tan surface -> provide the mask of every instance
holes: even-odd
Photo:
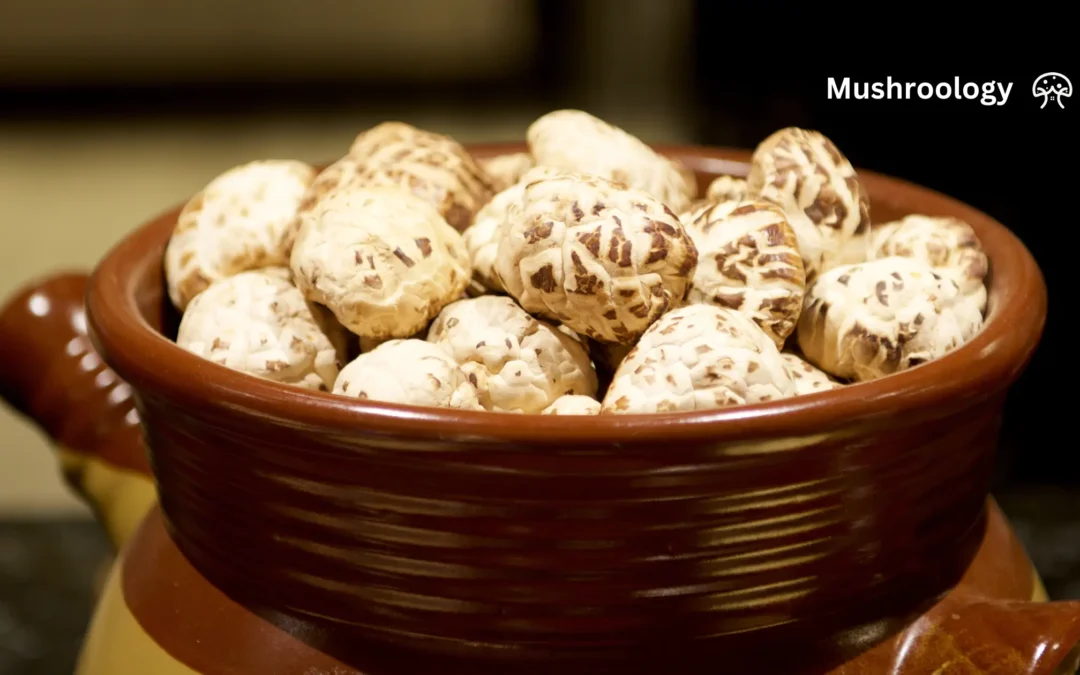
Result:
[[[276,157],[323,162],[344,153],[356,132],[395,115],[345,111],[330,117],[265,117],[228,122],[166,123],[151,121],[69,126],[0,126],[0,298],[6,298],[26,281],[63,267],[90,268],[126,231],[167,206],[182,200],[223,169],[252,159]],[[87,513],[62,483],[56,462],[42,435],[0,405],[0,513]],[[469,141],[521,139],[528,124],[544,110],[477,115],[473,112],[441,110],[403,118],[408,122]],[[628,130],[656,143],[686,141],[682,132],[653,116],[645,119],[611,119]]]

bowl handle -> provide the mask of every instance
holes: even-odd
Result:
[[[100,359],[87,334],[84,300],[89,276],[83,273],[60,273],[19,290],[0,310],[0,397],[43,429],[55,442],[62,472],[71,486],[92,506],[116,546],[123,543],[155,501],[155,493],[131,389]]]

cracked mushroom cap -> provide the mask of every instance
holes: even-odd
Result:
[[[577,173],[599,176],[646,192],[677,212],[684,210],[697,195],[697,183],[693,173],[679,162],[659,154],[636,137],[583,111],[575,110],[559,110],[546,114],[532,123],[526,134],[529,147],[537,165],[550,166]]]
[[[698,259],[694,243],[673,212],[655,198],[640,190],[626,189],[602,178],[578,175],[564,175],[527,184],[521,202],[512,204],[501,232],[495,270],[503,287],[528,312],[558,321],[571,330],[601,342],[632,343],[658,316],[685,301]]]
[[[801,310],[806,286],[804,270],[795,235],[783,211],[777,205],[761,201],[728,201],[715,204],[701,213],[686,229],[694,239],[699,258],[689,299],[693,303],[713,304],[742,312],[754,321],[781,349],[789,335],[795,330]]]
[[[989,270],[989,261],[974,231],[969,224],[955,218],[918,215],[909,215],[898,221],[874,226],[871,259],[896,256],[917,258],[931,265],[937,272],[954,280],[962,293],[972,298],[981,310],[985,310],[987,294],[985,280]]]
[[[530,169],[534,168],[535,163],[531,154],[527,152],[519,152],[478,159],[478,163],[490,178],[496,191],[502,191],[519,182]]]
[[[773,202],[784,209],[798,238],[809,278],[838,265],[862,262],[868,258],[870,240],[869,197],[850,162],[827,137],[816,131],[793,128],[785,128],[771,135],[758,145],[753,155],[746,186],[749,196]]]
[[[748,184],[745,179],[727,175],[722,175],[713,180],[707,188],[705,198],[711,201],[718,202],[735,200],[740,201],[747,197]]]
[[[521,201],[527,184],[536,180],[562,175],[560,170],[547,167],[535,167],[526,172],[518,182],[495,195],[476,215],[472,225],[462,234],[473,265],[473,281],[480,286],[481,292],[501,292],[503,288],[494,270],[498,250],[500,229],[505,221],[510,204]]]
[[[445,352],[435,345],[419,339],[389,340],[369,352],[360,355],[342,369],[333,386],[333,393],[359,399],[416,406],[448,408],[466,410],[482,410],[478,402],[476,390],[465,374]]]
[[[395,187],[412,193],[433,205],[451,226],[460,231],[469,226],[474,214],[493,196],[492,180],[461,144],[447,136],[415,128],[401,122],[387,122],[361,133],[350,148],[349,156],[357,162],[359,169],[355,184],[365,187]]]
[[[876,379],[938,358],[967,342],[979,331],[983,323],[983,315],[976,302],[961,293],[955,281],[938,273],[927,262],[914,258],[890,257],[859,264],[837,267],[820,276],[808,290],[797,332],[799,347],[807,360],[834,377],[859,381]]]
[[[183,207],[164,255],[164,265],[169,297],[182,313],[194,297],[214,282],[241,272],[264,267],[288,264],[287,233],[308,188],[315,176],[315,170],[305,163],[289,160],[261,160],[235,167],[214,178]]]
[[[580,340],[561,328],[533,318],[511,299],[504,296],[484,296],[456,302],[446,307],[433,322],[427,340],[443,348],[471,375],[480,395],[481,404],[488,410],[499,412],[539,413],[562,395],[596,396],[598,381],[587,350]]]
[[[603,401],[602,414],[635,414],[703,410],[768,401],[795,396],[795,385],[773,341],[751,320],[737,311],[710,305],[692,305],[669,312],[653,324],[619,367]]]
[[[565,395],[558,398],[549,406],[540,413],[546,415],[599,415],[601,408],[600,402],[588,396],[578,395]]]
[[[442,308],[462,295],[472,273],[463,239],[426,201],[396,189],[356,189],[335,191],[304,216],[292,253],[291,266],[296,284],[308,299],[328,307],[343,326],[358,336],[377,339],[404,338],[419,333]]]
[[[807,395],[840,387],[844,385],[795,354],[783,352],[782,357],[794,384],[797,396]]]
[[[180,323],[176,343],[183,349],[227,368],[259,377],[314,390],[329,390],[338,374],[340,354],[338,350],[343,344],[340,328],[333,334],[335,327],[320,320],[317,310],[308,304],[301,293],[291,282],[288,268],[275,267],[240,273],[215,282],[192,300]]]

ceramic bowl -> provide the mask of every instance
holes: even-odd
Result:
[[[134,390],[167,525],[179,548],[202,574],[225,593],[269,615],[291,616],[333,628],[332,634],[389,641],[415,649],[534,660],[599,657],[656,644],[736,651],[797,642],[834,650],[878,639],[931,604],[960,579],[984,533],[987,497],[1004,396],[1041,339],[1047,294],[1038,266],[1017,237],[987,215],[934,191],[862,170],[876,223],[911,213],[958,217],[974,227],[991,261],[988,321],[977,337],[944,358],[877,381],[765,404],[693,413],[588,417],[528,416],[416,408],[348,399],[256,379],[194,357],[171,342],[177,321],[163,290],[162,255],[179,210],[171,210],[135,231],[112,250],[94,272],[86,299],[91,335],[103,358]],[[746,175],[749,152],[695,147],[661,147],[696,170],[702,189],[716,174]],[[523,149],[519,144],[472,146],[478,157]]]

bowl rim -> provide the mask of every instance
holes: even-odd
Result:
[[[523,444],[650,443],[700,439],[731,441],[766,437],[775,439],[814,435],[874,418],[904,414],[966,399],[982,400],[1009,386],[1025,367],[1040,340],[1046,317],[1046,287],[1041,271],[1025,245],[1002,224],[974,208],[925,187],[859,168],[858,174],[872,196],[887,201],[891,193],[926,205],[925,212],[947,211],[973,225],[990,259],[991,279],[987,322],[974,338],[943,357],[887,377],[831,390],[768,402],[704,411],[623,415],[579,416],[528,415],[529,422],[520,424],[521,414],[427,408],[352,399],[327,392],[311,391],[233,371],[185,351],[150,326],[139,310],[137,282],[146,276],[149,265],[159,265],[180,206],[169,209],[128,234],[108,252],[93,271],[87,293],[87,318],[92,340],[108,364],[141,396],[164,398],[177,406],[237,414],[298,430],[363,433],[436,440],[482,442],[486,440]],[[745,175],[752,152],[742,149],[681,145],[653,145],[659,152],[679,159],[697,172]],[[523,142],[465,144],[477,158],[526,150]]]

